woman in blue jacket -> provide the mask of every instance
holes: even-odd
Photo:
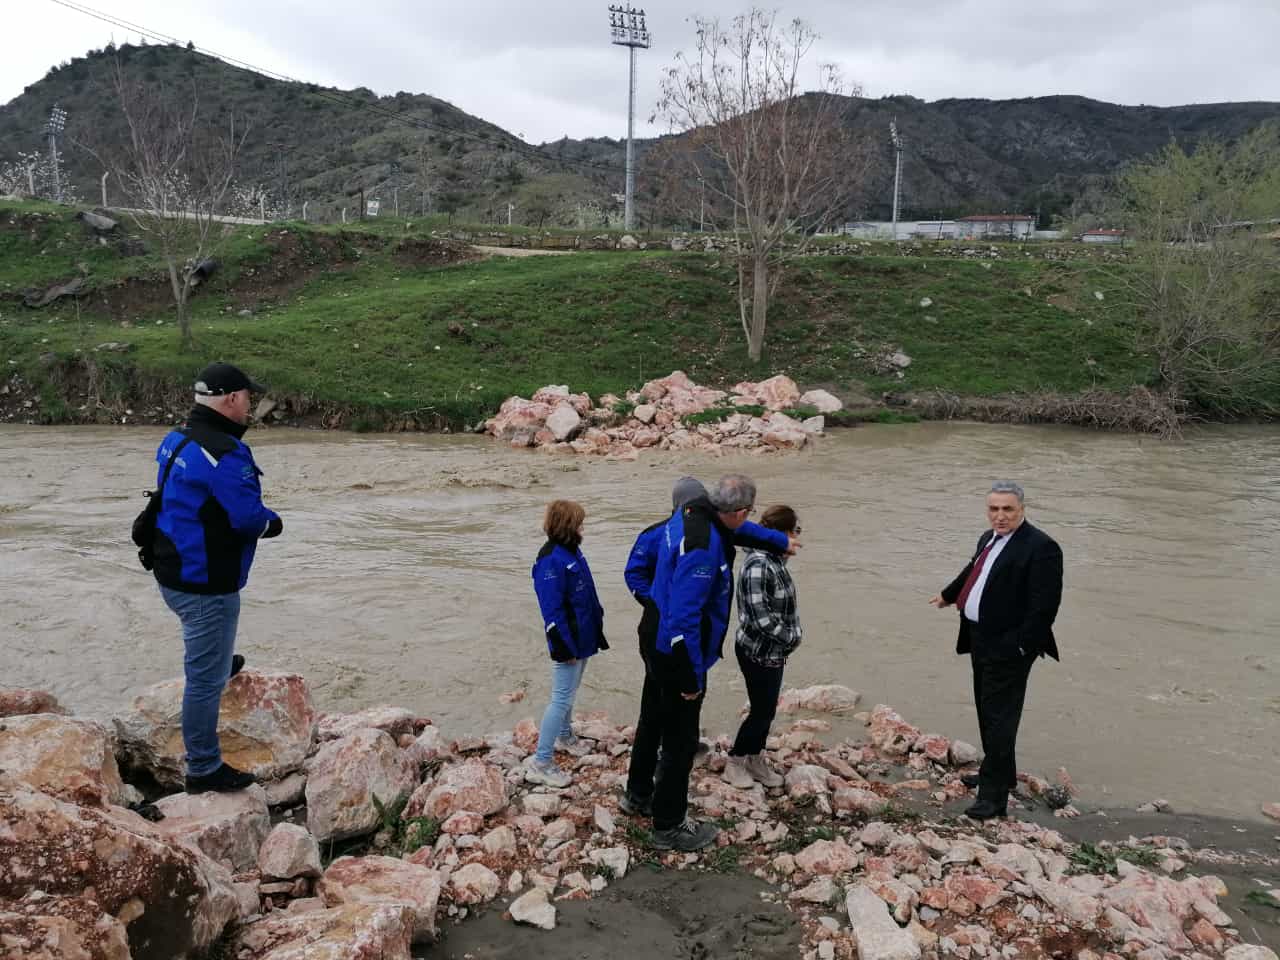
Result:
[[[570,723],[573,707],[588,657],[609,647],[603,633],[603,613],[587,561],[580,549],[585,510],[575,501],[557,500],[548,505],[542,527],[548,538],[531,569],[535,591],[541,611],[549,654],[552,660],[552,695],[542,720],[536,753],[525,766],[526,781],[564,788],[572,779],[554,765],[555,747],[571,744],[574,738]]]

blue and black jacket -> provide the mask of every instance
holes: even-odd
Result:
[[[559,662],[590,657],[600,650],[609,649],[603,630],[603,612],[588,564],[581,550],[548,540],[540,550],[532,569],[534,587],[543,619],[549,652],[553,660]]]
[[[681,691],[690,694],[705,690],[707,672],[722,655],[724,639],[729,625],[734,585],[733,567],[736,556],[733,533],[721,523],[715,509],[706,498],[697,499],[675,513],[664,526],[651,593],[660,613],[655,652],[672,658],[671,666]],[[756,526],[769,550],[786,551],[787,534]]]
[[[195,406],[184,428],[167,434],[157,452],[157,486],[164,475],[165,467],[185,436],[191,439],[177,454],[163,491],[154,544],[154,576],[162,586],[185,592],[201,594],[226,594],[240,591],[247,581],[259,538],[278,535],[283,527],[280,517],[262,504],[259,470],[248,447],[240,440],[246,428],[207,407]]]
[[[652,589],[661,545],[669,518],[657,522],[645,528],[638,536],[631,550],[625,567],[624,578],[628,588],[637,601],[644,607],[652,602]],[[735,531],[726,531],[735,546],[763,550],[780,554],[786,551],[788,540],[786,534],[748,521],[744,523]]]

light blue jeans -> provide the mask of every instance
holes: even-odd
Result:
[[[182,732],[186,753],[187,772],[189,776],[203,776],[215,772],[222,764],[217,728],[221,695],[230,675],[240,607],[240,594],[208,595],[188,593],[160,586],[164,601],[181,621],[185,648],[184,661],[185,681],[182,706]]]
[[[572,737],[571,719],[573,707],[587,661],[579,657],[573,664],[552,661],[551,699],[544,713],[540,728],[538,744],[535,756],[535,763],[545,766],[553,762],[556,737]]]

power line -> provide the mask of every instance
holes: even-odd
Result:
[[[191,49],[218,60],[276,80],[305,86],[310,94],[343,106],[366,111],[410,127],[444,133],[480,143],[490,143],[487,139],[477,134],[446,124],[402,113],[300,80],[191,43]],[[179,39],[121,18],[70,0],[50,0],[50,2],[109,24],[135,32],[142,36],[171,45],[184,46]],[[528,145],[510,141],[496,145],[500,148],[546,163],[559,163],[607,171],[613,173],[625,172],[625,167],[599,161],[549,156]]]

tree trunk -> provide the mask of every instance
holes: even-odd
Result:
[[[758,255],[753,258],[753,288],[751,325],[748,337],[748,353],[750,362],[760,362],[765,332],[769,297],[768,268],[767,257]]]
[[[189,322],[186,311],[187,287],[184,281],[179,278],[176,259],[172,257],[166,258],[180,334],[182,350],[191,350],[192,344]]]

